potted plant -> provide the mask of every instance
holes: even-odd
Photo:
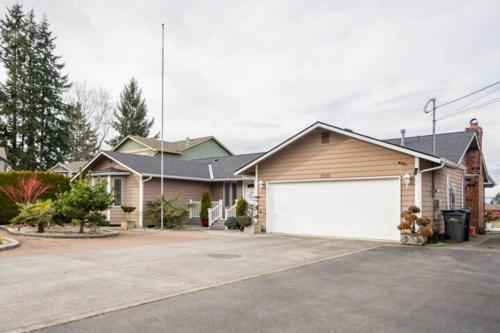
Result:
[[[491,231],[493,226],[492,223],[494,221],[498,220],[498,218],[494,213],[492,210],[487,210],[486,213],[486,218],[485,227],[487,231]]]
[[[402,218],[401,222],[398,226],[398,228],[401,232],[401,243],[408,245],[424,245],[429,237],[433,235],[433,231],[431,227],[430,228],[431,220],[429,217],[418,217],[417,214],[420,213],[420,208],[414,206],[410,206],[407,210],[402,213]]]
[[[203,192],[202,196],[200,212],[200,217],[202,224],[203,227],[207,227],[209,226],[208,219],[208,209],[212,208],[212,203],[209,192]]]
[[[123,205],[121,207],[122,210],[125,214],[126,220],[121,222],[121,227],[126,230],[129,229],[133,229],[135,226],[135,222],[130,220],[129,218],[131,213],[137,209],[133,206]]]

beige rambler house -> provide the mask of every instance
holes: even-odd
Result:
[[[212,227],[222,227],[225,217],[234,215],[236,199],[242,196],[252,203],[253,199],[254,182],[253,178],[234,174],[235,170],[258,157],[261,153],[251,154],[235,155],[216,138],[211,136],[164,143],[163,147],[164,171],[164,196],[168,198],[179,195],[179,204],[191,203],[196,206],[190,210],[190,219],[199,219],[199,207],[203,191],[209,191],[213,204],[209,220]],[[91,172],[92,178],[107,181],[109,191],[114,191],[115,203],[107,213],[111,225],[120,224],[125,218],[120,205],[127,205],[137,207],[129,218],[135,222],[137,227],[147,227],[153,225],[148,225],[144,218],[144,212],[148,204],[160,196],[161,153],[161,141],[156,139],[128,136],[110,151],[101,151],[81,169],[83,173]]]
[[[474,119],[465,131],[437,134],[436,139],[436,153],[432,155],[432,136],[401,137],[396,139],[380,140],[346,129],[319,122],[312,125],[264,153],[235,155],[214,137],[191,139],[164,144],[165,181],[164,188],[166,196],[180,195],[182,202],[199,202],[203,191],[209,191],[214,202],[211,211],[211,224],[222,223],[226,217],[234,215],[234,201],[241,196],[256,205],[257,219],[266,232],[390,240],[399,240],[398,226],[401,212],[411,205],[422,207],[422,215],[433,217],[433,228],[444,231],[441,209],[468,207],[472,209],[472,224],[480,228],[484,227],[484,187],[496,185],[487,172],[481,149],[482,130]],[[107,213],[112,224],[119,224],[124,218],[120,208],[121,203],[138,207],[132,216],[138,227],[146,227],[143,212],[148,203],[160,194],[160,140],[135,137],[127,137],[111,151],[102,151],[83,167],[83,172],[91,171],[94,178],[104,179],[115,194],[115,206]],[[190,216],[195,219],[199,211],[193,209]]]

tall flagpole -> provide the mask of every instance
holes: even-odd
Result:
[[[162,23],[162,50],[161,73],[161,171],[160,175],[161,191],[160,189],[161,195],[161,208],[160,213],[161,229],[164,230],[164,170],[164,158],[163,154],[164,150],[164,23]]]

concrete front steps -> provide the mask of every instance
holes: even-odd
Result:
[[[210,227],[211,230],[226,230],[225,221],[223,220],[217,220],[219,221],[215,221]]]

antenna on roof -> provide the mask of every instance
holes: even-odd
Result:
[[[160,204],[161,207],[160,212],[160,221],[161,229],[164,229],[164,169],[164,161],[163,157],[164,151],[164,23],[162,23],[162,50],[161,55],[162,53],[161,66],[161,144],[160,142],[161,148],[161,160],[160,187],[161,185],[160,194],[161,192],[160,199],[161,197]]]
[[[435,135],[436,127],[436,98],[431,98],[424,106],[423,111],[427,114],[431,112],[432,112],[432,116],[433,120],[432,119],[433,124],[432,139],[433,145],[433,149],[432,151],[433,155],[436,155],[436,133]],[[428,106],[431,102],[432,104],[432,109],[428,110]]]

